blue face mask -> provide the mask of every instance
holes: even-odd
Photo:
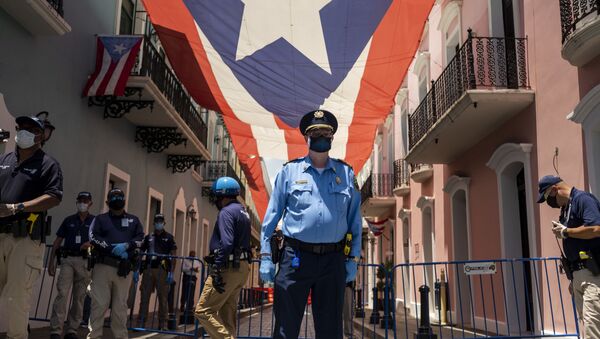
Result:
[[[309,149],[316,152],[326,152],[330,150],[332,142],[332,138],[322,137],[324,136],[321,136],[317,137],[309,137],[308,143],[309,145]]]
[[[160,231],[162,231],[164,228],[164,223],[156,223],[154,224],[155,230]]]

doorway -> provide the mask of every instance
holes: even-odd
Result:
[[[423,263],[430,263],[434,261],[434,255],[433,251],[434,245],[434,232],[433,213],[432,208],[429,206],[424,208],[422,213],[423,217],[423,232],[422,236],[423,250]],[[435,280],[433,265],[424,265],[424,284],[430,288],[429,309],[430,313],[437,319],[437,314],[434,307],[433,289]]]
[[[465,261],[470,260],[468,223],[467,214],[467,199],[465,190],[459,189],[452,195],[451,202],[453,241],[454,261]],[[470,293],[469,284],[469,276],[464,273],[463,265],[458,264],[452,272],[448,272],[450,276],[455,276],[455,281],[451,282],[454,286],[454,307],[457,313],[453,318],[459,326],[471,324],[472,314]]]

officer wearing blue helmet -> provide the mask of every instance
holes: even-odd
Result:
[[[275,318],[274,338],[298,338],[308,294],[312,290],[312,306],[316,337],[342,339],[342,318],[345,284],[356,279],[357,263],[360,256],[361,234],[360,196],[354,187],[354,174],[352,168],[344,162],[329,157],[332,140],[337,128],[337,120],[332,113],[318,109],[303,116],[300,123],[300,129],[309,147],[309,155],[286,163],[277,176],[262,227],[260,277],[265,282],[275,282],[274,308]],[[271,249],[270,239],[281,217],[283,220],[282,230],[284,237],[282,251],[277,255],[277,248]],[[279,262],[279,273],[275,276],[275,262]]]
[[[240,290],[245,284],[250,271],[249,264],[250,258],[250,236],[251,230],[249,215],[243,206],[238,202],[237,197],[240,193],[240,186],[236,180],[230,177],[222,177],[213,183],[211,198],[219,210],[209,247],[210,255],[204,258],[209,268],[209,276],[206,280],[201,296],[195,310],[195,316],[211,338],[234,338],[236,331],[236,318],[237,304]]]

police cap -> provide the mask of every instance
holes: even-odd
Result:
[[[79,192],[76,199],[79,200],[85,199],[92,200],[92,196],[90,192],[84,191],[80,192]]]
[[[165,218],[163,214],[159,213],[157,214],[155,214],[154,219],[155,223],[157,221],[165,221]]]
[[[338,126],[337,118],[330,112],[325,110],[316,110],[308,113],[303,116],[300,122],[299,128],[302,134],[304,135],[310,130],[314,128],[327,128],[331,129],[334,134],[337,130]]]
[[[16,124],[20,126],[24,124],[29,124],[39,128],[44,131],[44,125],[43,121],[39,118],[34,116],[20,116],[15,119]]]

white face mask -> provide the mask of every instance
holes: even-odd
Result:
[[[35,134],[32,133],[26,130],[19,130],[16,135],[15,137],[15,141],[18,147],[22,149],[27,149],[35,145]]]
[[[77,210],[82,213],[84,213],[88,211],[89,205],[85,203],[77,203]]]

